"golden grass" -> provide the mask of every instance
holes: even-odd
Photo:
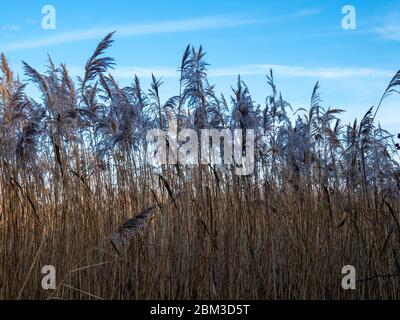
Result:
[[[399,251],[399,204],[371,195],[372,205],[354,195],[332,190],[327,193],[317,188],[310,192],[304,190],[296,191],[288,185],[279,187],[268,184],[259,187],[244,181],[231,181],[227,178],[218,188],[213,174],[203,171],[202,189],[195,189],[200,185],[199,176],[194,179],[170,181],[171,189],[179,188],[186,191],[176,198],[177,210],[166,190],[160,194],[162,205],[154,207],[152,219],[141,220],[141,228],[134,229],[123,249],[117,251],[108,238],[122,224],[137,213],[146,213],[156,200],[150,189],[143,186],[132,186],[117,192],[107,188],[107,194],[83,192],[78,179],[68,178],[66,195],[61,207],[55,208],[41,200],[35,199],[38,221],[34,216],[32,207],[24,197],[3,180],[2,216],[0,299],[42,299],[51,298],[74,299],[327,299],[360,298],[399,299],[398,255]],[[57,291],[41,290],[41,266],[49,264],[55,266],[57,271]],[[347,264],[355,265],[357,272],[357,289],[345,291],[341,287],[341,267]],[[104,186],[92,185],[92,190],[99,190]]]

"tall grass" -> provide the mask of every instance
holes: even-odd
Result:
[[[162,82],[154,77],[149,92],[144,92],[137,76],[131,86],[121,88],[108,71],[115,62],[103,54],[113,41],[110,33],[99,45],[86,64],[84,77],[73,82],[65,65],[56,66],[49,57],[47,73],[41,74],[24,62],[26,76],[43,94],[39,102],[25,95],[25,85],[12,72],[4,55],[1,63],[0,101],[0,299],[319,299],[400,299],[400,173],[393,136],[374,123],[375,114],[372,108],[359,121],[346,125],[338,118],[343,110],[323,108],[318,82],[313,89],[309,110],[295,110],[278,92],[271,70],[266,79],[271,92],[262,106],[254,102],[246,85],[239,77],[230,99],[218,95],[208,81],[204,50],[187,47],[181,62],[180,93],[163,102],[160,96]],[[152,167],[145,162],[146,132],[149,128],[168,129],[168,116],[178,119],[178,128],[229,128],[254,129],[257,137],[256,168],[251,176],[236,176],[232,166],[202,166],[195,168],[180,166]],[[42,290],[41,267],[52,264],[57,270],[57,290]],[[357,290],[343,290],[341,268],[348,264],[356,266]],[[382,98],[395,91],[399,82],[396,74]]]

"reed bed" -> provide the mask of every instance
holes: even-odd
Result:
[[[122,89],[107,71],[113,67],[114,61],[103,54],[112,42],[112,34],[108,34],[99,45],[85,67],[85,75],[76,81],[71,80],[65,65],[57,66],[49,59],[47,73],[41,74],[25,63],[26,77],[42,91],[42,99],[36,102],[24,93],[27,82],[23,83],[9,69],[6,57],[2,56],[0,137],[0,299],[400,299],[400,174],[394,137],[374,122],[377,109],[370,109],[359,121],[345,126],[339,119],[342,110],[322,108],[318,82],[312,91],[310,110],[300,110],[297,119],[289,116],[291,106],[279,94],[271,71],[266,80],[272,92],[263,105],[256,105],[240,76],[229,103],[222,96],[218,98],[207,79],[204,49],[187,48],[181,62],[180,93],[164,102],[160,99],[161,81],[153,78],[151,89],[145,94],[136,76],[132,85]],[[170,114],[178,120],[179,128],[254,128],[257,137],[256,166],[253,175],[237,177],[230,166],[172,166],[151,167],[144,159],[146,129],[155,128],[167,129]],[[357,289],[345,291],[341,285],[343,265],[354,265],[357,273]],[[56,290],[43,290],[41,267],[52,264],[56,269]],[[396,74],[381,99],[396,91],[400,76]]]

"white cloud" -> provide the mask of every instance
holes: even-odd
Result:
[[[268,73],[271,68],[274,73],[284,77],[306,77],[332,79],[358,77],[393,76],[394,72],[386,70],[370,68],[348,68],[326,67],[318,67],[310,68],[299,66],[293,66],[270,64],[272,65],[262,64],[256,64],[252,65],[246,65],[237,67],[217,69],[211,71],[210,75],[220,76],[238,74],[247,75],[264,74]]]
[[[386,39],[400,41],[400,24],[398,25],[387,25],[383,27],[379,28],[376,28],[375,31],[376,32]]]
[[[169,67],[154,67],[150,68],[135,66],[137,67],[120,67],[116,68],[112,74],[119,78],[132,78],[135,74],[139,77],[149,78],[153,73],[157,77],[178,77],[179,75],[177,68]]]
[[[391,12],[384,20],[384,24],[380,27],[375,28],[373,31],[381,36],[386,39],[400,41],[400,13],[398,12]]]
[[[266,75],[271,68],[275,75],[282,77],[305,77],[317,79],[342,79],[349,78],[386,77],[390,78],[395,74],[395,70],[388,70],[369,68],[348,68],[326,67],[321,68],[317,67],[313,68],[309,68],[300,66],[294,66],[271,64],[250,64],[223,68],[209,68],[207,74],[211,77],[216,77],[244,75]],[[152,72],[156,77],[178,77],[179,75],[177,68],[171,67],[162,67],[158,66],[152,67],[143,67],[137,66],[125,67],[121,66],[110,72],[117,78],[132,78],[135,74],[143,78],[151,77]],[[84,69],[75,68],[71,69],[77,74],[81,74]]]
[[[13,24],[8,24],[10,25],[5,25],[0,28],[4,31],[18,31],[20,30],[20,26]]]
[[[237,16],[206,16],[197,18],[182,20],[136,24],[130,25],[101,27],[60,33],[38,39],[19,41],[0,45],[4,51],[11,51],[49,46],[67,43],[100,38],[112,31],[117,30],[116,38],[121,37],[149,35],[154,34],[171,33],[213,29],[228,28],[259,23],[274,23],[290,19],[311,16],[319,14],[321,10],[317,8],[308,8],[297,11],[295,13],[262,19],[250,19]],[[28,24],[35,20],[29,19]]]
[[[21,41],[0,45],[4,51],[9,51],[42,47],[73,42],[100,38],[112,31],[117,30],[116,37],[140,36],[142,35],[170,33],[201,30],[225,28],[253,24],[261,21],[259,20],[246,19],[235,17],[214,17],[210,16],[191,19],[173,21],[150,23],[119,26],[113,26],[83,30],[77,30],[69,32],[60,33],[55,35],[33,40],[25,41]]]
[[[320,14],[322,12],[321,9],[317,8],[308,8],[306,9],[302,9],[296,12],[295,15],[299,17],[307,16],[311,16]]]
[[[157,78],[162,77],[168,78],[175,77],[179,76],[177,68],[169,67],[143,67],[137,66],[125,67],[121,66],[114,69],[110,69],[109,71],[115,78],[120,79],[132,79],[136,75],[141,78],[150,78],[153,73]],[[81,76],[85,73],[84,68],[80,67],[75,67],[73,66],[68,68],[70,73],[75,76]]]

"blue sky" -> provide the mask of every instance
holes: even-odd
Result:
[[[212,0],[194,1],[80,1],[15,1],[2,2],[0,10],[0,50],[5,53],[12,67],[23,77],[21,59],[42,71],[49,53],[56,63],[66,62],[72,74],[79,75],[87,59],[103,36],[111,31],[117,30],[113,47],[107,53],[116,59],[117,66],[113,73],[122,86],[130,84],[135,73],[141,78],[144,87],[148,86],[151,71],[165,80],[162,90],[164,98],[177,93],[177,69],[183,52],[187,44],[202,45],[207,52],[210,82],[215,84],[218,91],[228,95],[238,73],[248,85],[255,101],[263,104],[266,96],[270,93],[265,76],[269,66],[273,68],[277,84],[283,95],[295,108],[308,106],[312,89],[316,81],[320,82],[323,105],[346,109],[345,120],[350,121],[356,117],[360,118],[370,106],[376,105],[391,78],[400,67],[400,1],[361,1],[266,0],[256,1]],[[382,106],[377,118],[384,127],[395,133],[400,131],[400,119],[399,112],[400,96],[391,96]],[[41,12],[43,5],[53,5],[56,10],[56,30],[43,30],[41,24],[43,16]],[[349,4],[356,8],[356,30],[346,30],[342,28],[342,7]]]

